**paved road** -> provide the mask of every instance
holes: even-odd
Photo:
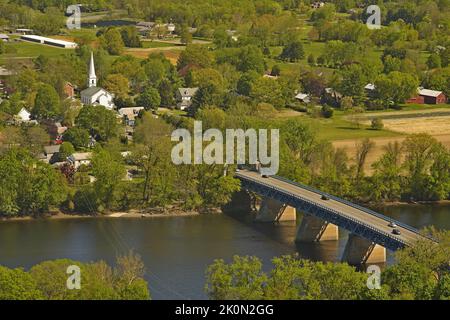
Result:
[[[388,226],[390,220],[388,217],[384,218],[378,217],[364,211],[358,209],[339,201],[331,199],[327,200],[322,200],[320,194],[289,183],[272,177],[264,178],[258,173],[252,171],[242,170],[235,173],[235,176],[251,180],[277,188],[282,191],[296,195],[313,202],[317,203],[327,208],[332,209],[344,216],[348,216],[367,224],[380,231],[388,233],[392,233],[392,228]],[[408,245],[412,245],[416,241],[420,239],[426,239],[425,237],[404,227],[398,226],[398,228],[401,232],[401,235],[394,235],[399,239]]]

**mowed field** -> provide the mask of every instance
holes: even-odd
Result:
[[[129,48],[125,50],[123,54],[126,55],[130,55],[138,58],[145,59],[152,53],[163,53],[164,56],[174,64],[176,64],[177,61],[181,52],[185,49],[185,47],[179,46],[169,46],[171,47],[149,48]]]

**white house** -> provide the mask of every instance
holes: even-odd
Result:
[[[115,96],[103,88],[97,87],[97,79],[95,71],[94,61],[92,51],[91,53],[90,66],[89,71],[88,84],[88,88],[82,91],[81,92],[81,102],[85,105],[101,105],[108,109],[112,110],[115,106],[113,100]]]
[[[27,109],[23,108],[17,113],[16,118],[21,122],[27,122],[31,121],[31,114]]]
[[[298,100],[302,102],[307,103],[311,102],[310,97],[308,94],[303,93],[299,93],[294,97]]]
[[[177,101],[177,105],[180,110],[184,110],[188,108],[192,105],[192,99],[197,91],[198,91],[198,88],[179,88],[177,92],[176,91]]]
[[[75,153],[68,157],[67,160],[77,169],[82,165],[90,165],[91,161],[92,153],[90,152],[87,152],[83,153]]]

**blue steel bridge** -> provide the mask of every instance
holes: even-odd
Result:
[[[295,220],[296,212],[300,212],[304,214],[303,220],[297,232],[296,241],[307,241],[338,240],[338,228],[343,228],[350,233],[349,240],[342,259],[353,264],[371,262],[384,262],[386,258],[385,249],[394,251],[407,246],[411,246],[418,240],[431,240],[420,233],[417,229],[363,207],[304,185],[290,181],[282,177],[274,176],[263,178],[257,171],[241,170],[234,174],[241,182],[242,189],[261,195],[263,199],[259,213],[262,217],[261,221],[276,221],[287,214],[289,208],[293,211],[292,220]],[[392,222],[396,224],[400,234],[393,234]],[[323,200],[321,196],[326,196],[329,200]]]

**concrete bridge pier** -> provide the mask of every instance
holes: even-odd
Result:
[[[300,227],[298,228],[295,241],[298,242],[312,242],[317,241],[338,240],[339,236],[337,226],[328,222],[308,214],[304,214]]]
[[[261,204],[257,215],[254,221],[261,222],[266,222],[287,221],[296,221],[296,209],[276,200],[269,198],[264,197]]]
[[[386,261],[386,248],[354,234],[350,234],[343,254],[342,261],[347,263],[351,265],[356,265],[368,263],[382,263]]]

